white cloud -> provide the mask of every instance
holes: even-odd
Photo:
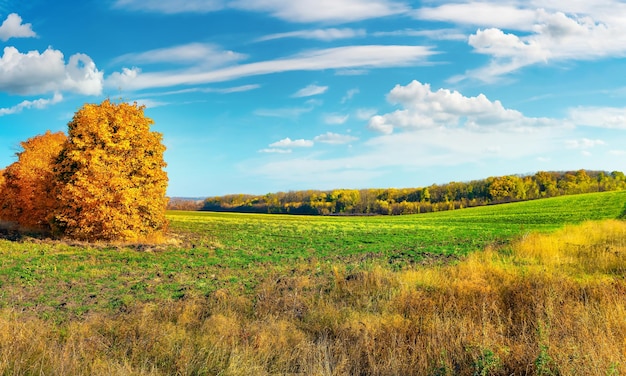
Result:
[[[187,0],[183,1],[177,0],[117,0],[114,4],[115,8],[171,14],[182,13],[204,13],[218,11],[227,8],[261,12],[266,12],[277,18],[290,22],[308,23],[313,22],[328,22],[337,23],[357,21],[404,13],[408,12],[408,7],[402,3],[391,0],[300,0],[296,1],[286,0]]]
[[[400,30],[384,32],[376,32],[371,35],[378,37],[424,37],[435,40],[465,41],[469,38],[466,34],[456,29],[439,29],[425,30],[403,29],[405,30]]]
[[[183,64],[199,64],[205,67],[215,67],[227,65],[245,59],[246,55],[230,51],[226,51],[217,46],[212,44],[194,43],[136,53],[126,54],[119,57],[114,60],[115,63],[128,62],[135,64],[172,63]]]
[[[359,120],[368,120],[374,116],[376,114],[377,110],[372,108],[361,108],[356,110],[355,115]]]
[[[420,18],[482,27],[468,38],[468,42],[475,52],[492,57],[490,63],[485,67],[468,71],[464,75],[455,77],[454,80],[470,78],[491,82],[529,65],[544,64],[573,60],[591,60],[609,57],[626,57],[626,28],[623,23],[626,16],[626,7],[617,7],[616,11],[620,16],[610,16],[605,12],[598,12],[590,6],[569,6],[563,3],[555,4],[542,1],[537,1],[524,6],[511,3],[473,2],[448,4],[433,8],[422,8],[416,14]],[[567,9],[576,9],[584,12],[568,12]]]
[[[315,142],[325,143],[335,145],[346,144],[359,139],[349,135],[345,135],[329,132],[326,133],[318,136],[317,135],[314,139]]]
[[[341,69],[334,73],[338,76],[360,76],[368,74],[370,72],[366,69]]]
[[[59,91],[70,91],[87,95],[99,95],[102,90],[103,76],[89,56],[82,54],[76,54],[71,56],[66,66],[63,55],[60,51],[49,48],[42,53],[34,50],[24,54],[19,52],[15,47],[5,47],[3,55],[0,59],[0,91],[5,91],[14,94],[36,94]]]
[[[223,0],[187,0],[183,1],[177,0],[118,0],[114,2],[114,7],[132,10],[156,12],[160,13],[171,14],[192,12],[193,13],[204,13],[211,12],[223,9],[225,5]]]
[[[293,108],[288,108],[266,109],[258,109],[254,111],[254,114],[258,116],[270,117],[287,118],[296,118],[305,113],[312,111],[314,107],[295,107]]]
[[[409,9],[402,3],[389,0],[300,0],[296,1],[288,0],[235,0],[230,4],[234,7],[253,11],[268,12],[277,18],[290,22],[299,22],[303,23],[316,22],[330,22],[337,23],[357,21],[404,13]]]
[[[467,97],[458,92],[445,89],[440,89],[434,92],[430,88],[430,84],[423,84],[417,81],[413,81],[406,86],[396,85],[387,96],[388,101],[393,104],[399,105],[403,108],[384,115],[378,115],[371,118],[369,124],[369,129],[386,134],[390,134],[396,129],[416,130],[421,129],[430,129],[442,127],[451,128],[462,126],[466,128],[478,130],[491,127],[515,129],[517,131],[523,131],[536,126],[556,124],[554,120],[543,118],[528,118],[518,111],[505,108],[499,100],[491,101],[483,94],[473,97]]]
[[[287,138],[281,140],[274,143],[270,144],[270,148],[281,148],[302,147],[312,147],[314,144],[314,142],[310,140],[301,139],[293,140],[287,137]]]
[[[315,84],[311,84],[299,90],[291,96],[296,98],[303,97],[308,97],[322,94],[326,92],[328,88],[328,86],[319,86]]]
[[[287,38],[294,38],[311,39],[325,41],[332,41],[342,39],[347,39],[366,36],[366,31],[363,29],[356,29],[344,28],[340,29],[334,28],[329,28],[325,29],[303,30],[267,35],[256,40],[259,41],[266,41]]]
[[[568,148],[575,149],[589,149],[594,147],[597,146],[605,145],[606,143],[602,140],[597,139],[595,140],[590,139],[586,138],[583,138],[579,140],[566,140],[565,143]]]
[[[267,148],[259,150],[260,153],[269,153],[284,154],[288,154],[292,152],[292,150],[290,149],[271,148],[270,148]]]
[[[341,104],[345,103],[350,100],[357,94],[361,91],[357,88],[354,88],[347,91],[345,96],[341,99]]]
[[[50,105],[58,103],[62,101],[63,97],[61,93],[55,93],[53,97],[49,99],[39,99],[32,101],[26,100],[12,107],[6,108],[0,108],[0,116],[14,114],[22,112],[25,109],[43,109]]]
[[[136,101],[138,105],[144,106],[147,108],[153,108],[165,106],[169,104],[168,102],[158,101],[152,99],[146,98],[142,99],[137,99]]]
[[[575,124],[585,126],[598,127],[612,129],[626,129],[626,108],[602,107],[577,107],[569,110],[569,119]]]
[[[609,155],[616,156],[626,156],[626,150],[610,150],[608,153]]]
[[[478,132],[463,128],[443,128],[429,129],[379,136],[364,142],[356,153],[347,157],[323,159],[318,155],[312,155],[275,161],[255,161],[248,169],[266,178],[301,184],[308,187],[318,187],[320,183],[328,184],[332,187],[354,186],[354,184],[365,186],[371,185],[369,178],[382,175],[391,171],[396,174],[400,171],[414,171],[421,168],[445,168],[470,164],[476,166],[497,161],[528,161],[527,166],[534,166],[536,158],[557,149],[553,140],[562,136],[562,130],[546,127],[531,133],[516,133],[510,130],[491,129],[485,132]],[[532,167],[523,167],[531,171]]]
[[[413,14],[418,18],[434,21],[438,21],[476,26],[480,26],[504,28],[510,28],[518,30],[528,30],[534,19],[535,15],[533,10],[518,8],[508,4],[473,1],[440,5],[437,7],[426,7],[416,10]]]
[[[38,35],[32,30],[32,26],[30,23],[24,24],[22,23],[22,19],[19,15],[15,13],[9,14],[0,27],[0,40],[6,41],[12,38],[24,38],[35,37]]]
[[[339,125],[343,124],[349,119],[349,115],[335,114],[328,114],[324,116],[324,121],[326,124],[333,125]]]
[[[106,81],[108,87],[116,88],[121,87],[127,90],[137,90],[149,88],[197,84],[226,81],[244,77],[294,71],[315,71],[327,69],[335,69],[340,70],[349,69],[384,68],[406,66],[414,66],[425,62],[427,58],[435,53],[428,47],[418,46],[386,45],[364,45],[362,46],[349,46],[309,51],[305,53],[281,59],[244,64],[212,70],[200,71],[191,70],[181,71],[165,71],[153,73],[143,73],[140,69],[134,68],[130,69],[125,68],[121,73],[117,72],[109,76]]]

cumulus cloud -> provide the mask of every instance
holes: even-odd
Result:
[[[329,28],[325,29],[303,30],[273,34],[261,37],[256,41],[266,41],[287,38],[297,38],[318,40],[325,41],[332,41],[342,39],[347,39],[366,36],[366,31],[363,29],[358,29],[344,28],[340,29],[334,28]]]
[[[303,97],[308,97],[322,94],[326,92],[328,88],[328,86],[319,86],[315,84],[311,84],[299,90],[291,96],[296,98]]]
[[[7,108],[0,108],[0,116],[14,114],[22,112],[22,110],[27,109],[43,109],[50,105],[58,103],[62,101],[63,97],[61,93],[55,93],[53,97],[48,99],[43,98],[31,101],[27,100],[23,101],[17,105]]]
[[[22,19],[19,15],[15,13],[10,13],[0,26],[0,40],[6,41],[12,38],[22,38],[37,37],[36,33],[32,30],[32,26],[30,23],[24,24],[22,23]]]
[[[281,140],[274,143],[270,144],[270,148],[282,148],[303,147],[311,147],[314,145],[314,141],[302,139],[292,140],[288,137],[286,138]]]
[[[339,125],[343,124],[349,119],[349,115],[338,114],[334,113],[336,114],[328,114],[324,116],[324,121],[326,124],[333,125]]]
[[[13,94],[39,94],[48,92],[67,91],[88,95],[99,95],[102,90],[103,76],[89,56],[82,54],[76,54],[71,56],[66,66],[63,55],[60,51],[49,48],[42,53],[31,51],[24,53],[19,52],[15,47],[5,47],[3,55],[0,59],[0,90]]]
[[[467,97],[458,92],[445,89],[432,91],[429,84],[423,84],[417,81],[413,81],[406,86],[396,85],[387,96],[389,102],[403,108],[384,115],[377,115],[371,118],[369,124],[369,129],[386,134],[390,134],[396,129],[416,130],[443,127],[450,128],[462,126],[470,129],[479,130],[488,127],[506,128],[520,130],[536,126],[554,124],[553,120],[542,118],[528,118],[518,111],[505,108],[499,100],[491,101],[483,94],[473,97]]]
[[[491,57],[491,61],[485,67],[469,71],[453,80],[472,78],[490,82],[527,66],[537,64],[545,64],[573,60],[590,60],[611,57],[621,57],[626,55],[626,29],[624,22],[626,18],[626,5],[611,0],[598,3],[538,1],[523,3],[484,1],[460,2],[433,7],[424,7],[415,12],[416,17],[427,20],[448,22],[471,27],[476,25],[479,29],[467,39],[474,51]]]
[[[315,142],[317,142],[335,145],[346,144],[359,139],[350,135],[346,135],[329,132],[326,133],[318,136],[317,135],[314,139]]]

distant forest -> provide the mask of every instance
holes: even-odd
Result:
[[[454,182],[420,188],[352,189],[340,189],[329,191],[310,190],[273,193],[262,195],[237,194],[215,197],[210,197],[203,201],[194,201],[175,199],[170,201],[169,209],[232,212],[290,214],[311,215],[393,215],[412,214],[459,209],[469,207],[529,200],[566,195],[626,189],[626,177],[623,172],[615,172],[579,170],[567,172],[538,172],[533,175],[509,175],[465,182]]]

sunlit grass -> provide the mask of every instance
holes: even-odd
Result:
[[[251,216],[198,213],[171,213],[171,219],[183,245],[150,249],[75,246],[56,242],[0,242],[0,374],[164,375],[179,374],[213,375],[286,374],[471,375],[475,374],[616,375],[626,372],[626,222],[617,220],[580,222],[589,219],[618,217],[624,205],[624,193],[579,196],[581,202],[546,200],[546,212],[536,212],[540,206],[511,205],[441,213],[428,216],[369,218],[331,218]],[[421,262],[403,246],[415,240],[442,254],[455,244],[465,250],[451,258],[430,256],[429,262]],[[495,237],[465,245],[466,238],[479,233],[481,226]],[[380,238],[380,251],[375,253],[367,242]],[[286,237],[301,233],[286,245]],[[409,228],[426,230],[405,234]],[[542,215],[554,221],[547,224]]]

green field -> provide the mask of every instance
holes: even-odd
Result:
[[[169,212],[170,230],[177,243],[157,247],[72,244],[35,239],[18,242],[0,240],[0,308],[13,308],[45,318],[60,320],[81,316],[88,312],[108,312],[122,310],[133,303],[179,299],[191,296],[207,296],[220,288],[246,293],[252,291],[265,276],[288,273],[294,264],[307,264],[310,272],[322,274],[339,265],[348,270],[370,268],[374,265],[385,265],[397,271],[415,264],[446,263],[490,245],[503,245],[520,236],[535,231],[549,231],[584,221],[620,217],[626,211],[626,192],[606,192],[419,215],[390,217],[322,217],[195,212]]]

